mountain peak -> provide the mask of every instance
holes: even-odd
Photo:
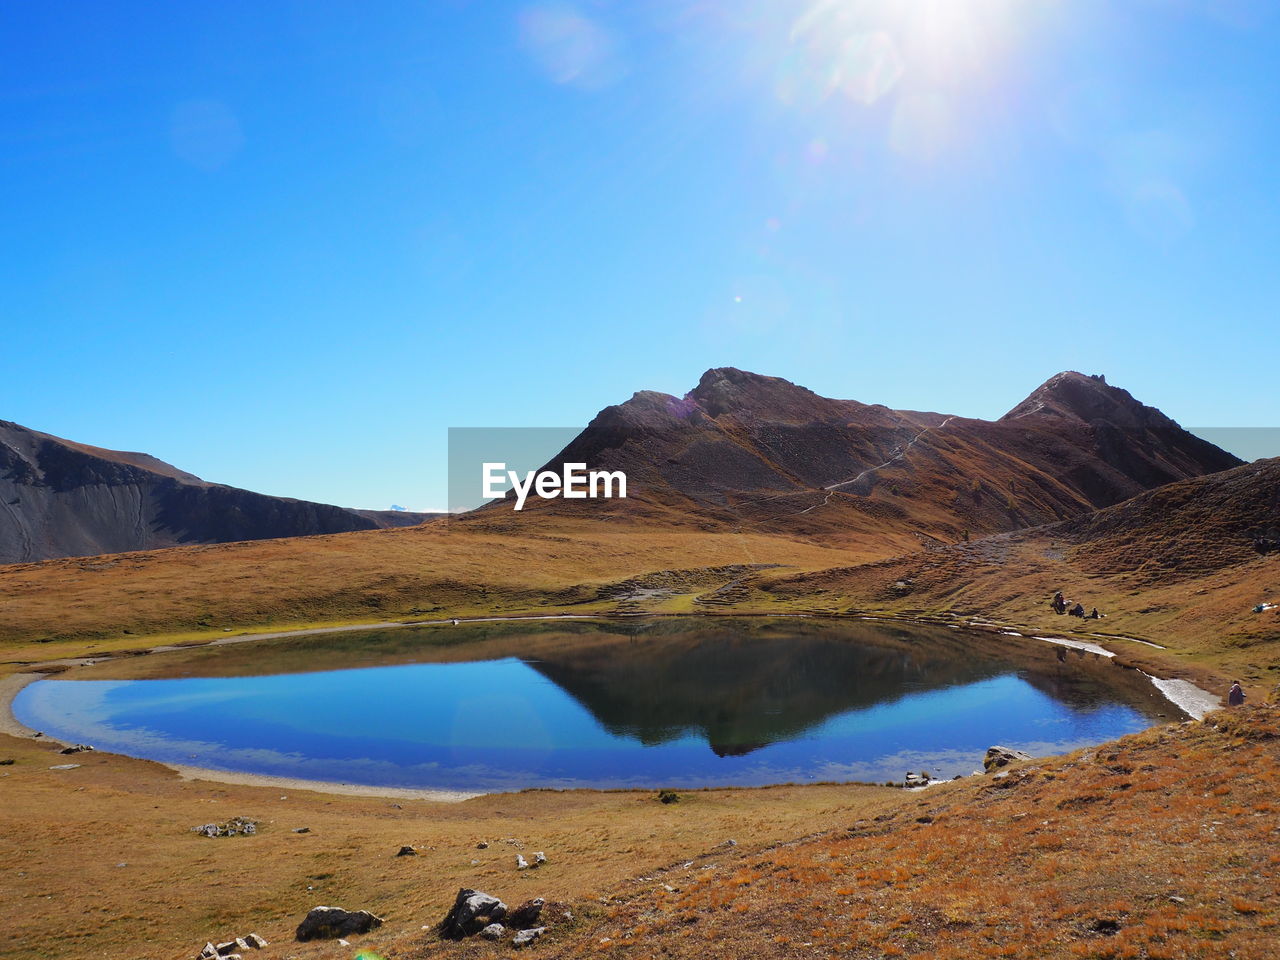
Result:
[[[725,414],[752,415],[768,410],[773,416],[814,416],[816,405],[824,405],[830,402],[808,389],[781,378],[766,376],[732,367],[711,368],[701,376],[698,385],[687,395],[715,419]]]
[[[1126,390],[1109,385],[1103,375],[1088,375],[1075,371],[1064,371],[1052,377],[1001,418],[1004,422],[1031,416],[1052,417],[1090,423],[1101,419],[1126,427],[1174,426],[1172,422],[1161,412],[1138,401]]]

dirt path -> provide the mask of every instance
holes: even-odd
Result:
[[[830,485],[825,488],[830,491],[849,492],[848,488],[852,488],[869,476],[903,458],[912,447],[931,431],[944,429],[955,417],[951,415],[935,427],[928,425],[903,446],[896,451],[894,455],[883,463],[865,470],[849,480]]]

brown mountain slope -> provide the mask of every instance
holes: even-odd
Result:
[[[1106,509],[1067,522],[1046,534],[1060,535],[1079,546],[1073,557],[1080,565],[1104,574],[1137,571],[1154,580],[1167,581],[1249,562],[1280,547],[1280,457],[1243,465],[1228,471],[1163,486]]]
[[[114,451],[72,442],[0,420],[0,564],[36,561],[58,557],[95,555],[192,543],[224,542],[343,532],[420,522],[428,515],[373,511],[353,511],[329,505],[264,495],[223,485],[209,483],[146,454]]]
[[[1220,681],[1227,670],[1267,690],[1280,679],[1280,615],[1275,608],[1255,613],[1256,605],[1280,601],[1280,551],[1269,548],[1280,528],[1280,459],[1270,459],[1161,487],[1100,511],[1057,524],[937,547],[910,556],[804,574],[754,575],[738,585],[742,602],[803,600],[828,612],[868,611],[916,615],[954,615],[999,620],[1035,630],[1144,638],[1168,648],[1184,663],[1213,665]],[[1056,589],[1108,615],[1098,622],[1055,615],[1047,605]],[[1117,647],[1132,661],[1164,655],[1144,646],[1123,642]]]
[[[664,522],[709,523],[813,535],[918,536],[951,542],[965,535],[1011,530],[1068,518],[1127,499],[1154,486],[1235,466],[1240,460],[1185,431],[1166,416],[1098,378],[1071,372],[1056,375],[998,422],[908,411],[826,398],[786,381],[730,368],[710,369],[684,398],[646,391],[605,410],[547,466],[581,461],[593,469],[623,470],[629,478],[628,501],[530,501],[533,508],[561,513],[643,517]],[[488,518],[510,507],[499,503],[481,514]]]

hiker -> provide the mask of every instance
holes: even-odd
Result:
[[[1051,608],[1059,615],[1064,614],[1067,608],[1067,601],[1060,590],[1055,595],[1051,603]]]
[[[1076,605],[1069,611],[1070,616],[1081,618],[1083,619],[1085,615],[1085,611],[1083,605],[1077,601]]]
[[[1233,682],[1228,694],[1228,705],[1233,707],[1243,705],[1246,698],[1240,682],[1237,680]]]
[[[1097,620],[1104,617],[1106,615],[1101,614],[1095,606],[1087,618]]]

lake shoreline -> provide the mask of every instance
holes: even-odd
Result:
[[[307,790],[334,795],[397,798],[452,803],[510,791],[472,791],[426,788],[389,787],[232,771],[148,759],[175,772],[184,779],[248,786],[274,787],[285,790]],[[563,614],[557,615],[466,618],[425,621],[393,621],[372,625],[346,625],[215,638],[203,643],[155,646],[135,655],[148,655],[259,640],[410,627],[443,626],[474,623],[569,620],[606,621],[645,619],[638,616],[580,615]],[[15,698],[28,684],[74,666],[85,666],[116,659],[111,655],[99,657],[72,658],[33,665],[36,669],[0,677],[0,733],[61,744],[60,739],[38,736],[36,732],[20,722],[12,710]],[[1185,680],[1166,680],[1140,670],[1167,701],[1197,721],[1202,718],[1221,699]],[[873,616],[835,616],[794,614],[771,617],[760,614],[722,614],[698,613],[685,615],[660,615],[653,619],[683,617],[715,619],[739,617],[781,619],[866,620],[939,625],[934,621],[920,618]],[[1072,640],[1023,633],[1010,626],[984,621],[972,626],[951,625],[955,628],[1061,645],[1090,648],[1088,652],[1114,658],[1114,654],[1102,648]]]

